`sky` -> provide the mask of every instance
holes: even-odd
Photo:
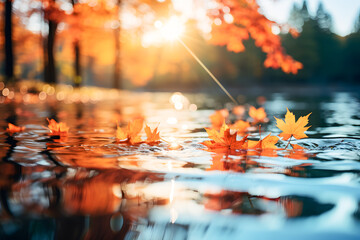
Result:
[[[332,15],[334,25],[332,30],[339,35],[344,36],[349,34],[352,32],[355,21],[359,15],[360,11],[360,0],[307,0],[308,6],[309,11],[311,15],[315,15],[317,9],[320,1],[322,2],[326,11]],[[301,7],[303,3],[303,0],[257,0],[262,9],[266,17],[270,19],[279,23],[286,23],[289,17],[290,12],[294,3],[296,3]]]

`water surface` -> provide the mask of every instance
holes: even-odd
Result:
[[[262,136],[279,133],[273,117],[284,118],[287,106],[298,118],[311,112],[309,138],[293,141],[307,150],[282,150],[270,153],[260,152],[209,152],[200,143],[208,139],[204,127],[210,127],[209,116],[217,109],[230,106],[226,99],[205,95],[185,94],[180,107],[170,103],[171,93],[137,93],[102,90],[97,93],[87,89],[67,94],[58,92],[41,100],[36,100],[37,95],[24,94],[12,100],[2,98],[0,106],[0,199],[0,239],[227,239],[360,239],[360,99],[357,93],[332,93],[327,96],[299,98],[279,93],[269,94],[264,105],[270,121],[262,126]],[[142,144],[133,146],[117,143],[115,137],[116,121],[123,125],[139,116],[143,116],[152,128],[158,126],[163,140],[159,145]],[[48,135],[46,118],[53,118],[67,123],[70,128],[68,136],[60,138]],[[27,127],[24,132],[10,135],[4,131],[8,122]],[[248,104],[256,104],[256,99],[251,97],[241,99]],[[250,136],[255,139],[260,135],[255,129]]]

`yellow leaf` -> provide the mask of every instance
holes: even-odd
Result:
[[[151,129],[147,124],[145,127],[145,132],[147,136],[147,138],[146,142],[149,143],[154,143],[160,141],[160,137],[159,134],[157,126],[152,133]]]
[[[143,125],[143,119],[137,119],[127,124],[129,125],[125,128],[122,128],[118,126],[117,127],[116,138],[118,141],[122,141],[126,140],[128,143],[133,144],[139,143],[142,141],[140,136],[139,135],[140,131],[141,132]]]
[[[270,134],[263,139],[259,141],[256,141],[248,140],[247,144],[248,144],[247,148],[250,149],[277,149],[277,146],[275,146],[279,139],[277,136],[271,136]]]
[[[287,112],[285,116],[285,121],[281,119],[279,119],[275,117],[277,123],[277,127],[281,130],[284,131],[278,135],[284,139],[282,140],[287,140],[293,136],[295,139],[307,138],[307,136],[304,132],[310,128],[311,126],[306,127],[309,121],[308,122],[308,117],[309,117],[311,113],[305,116],[300,117],[296,122],[295,120],[295,115],[287,109]]]

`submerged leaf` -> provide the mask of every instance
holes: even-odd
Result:
[[[306,149],[306,148],[296,144],[291,144],[292,148],[295,149]]]

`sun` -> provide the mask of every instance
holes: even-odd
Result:
[[[163,38],[168,41],[173,41],[179,38],[183,33],[185,29],[184,21],[180,20],[182,19],[176,16],[172,16],[165,24],[162,24],[162,22],[158,21],[155,22],[155,26],[160,32]]]

